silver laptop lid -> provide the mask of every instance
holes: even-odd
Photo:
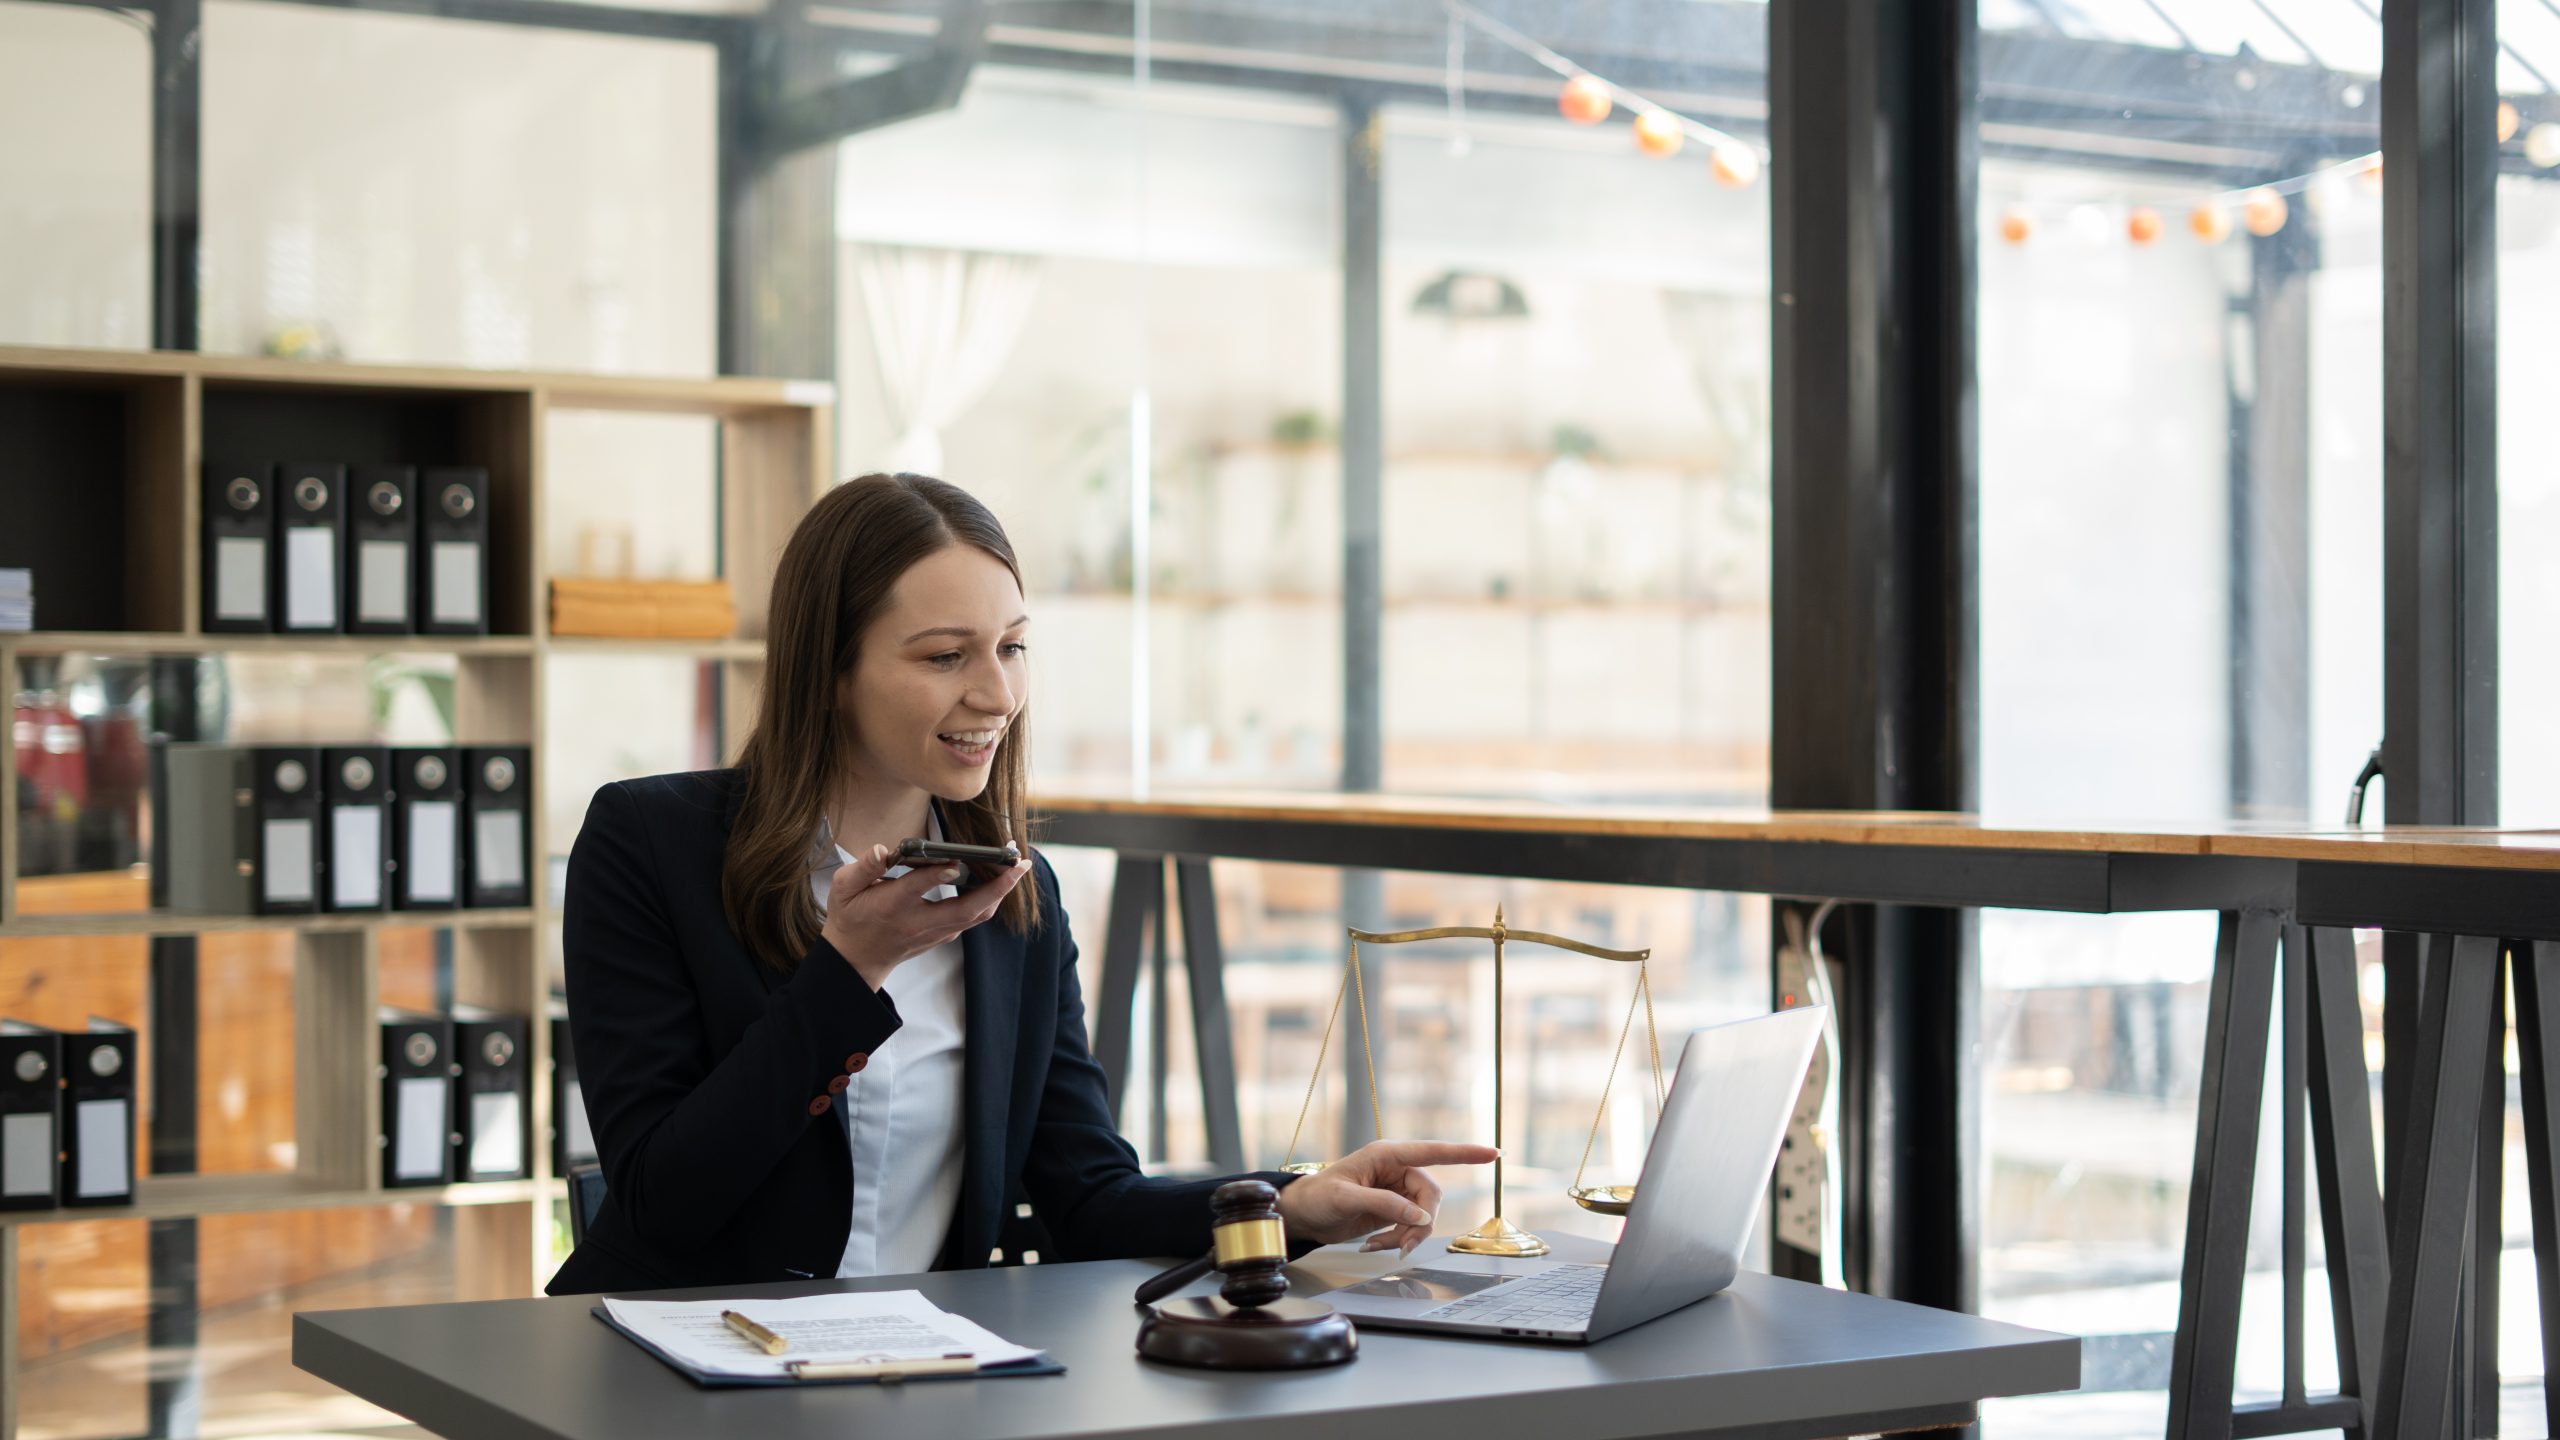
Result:
[[[1714,1294],[1732,1283],[1764,1195],[1826,1014],[1825,1007],[1810,1005],[1694,1031],[1684,1046],[1669,1096],[1639,1178],[1637,1193],[1591,1317],[1588,1337],[1596,1340]]]

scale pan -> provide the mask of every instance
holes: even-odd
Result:
[[[1635,1199],[1636,1187],[1632,1185],[1610,1185],[1606,1186],[1575,1186],[1569,1192],[1570,1199],[1586,1210],[1609,1215],[1624,1216],[1629,1212]]]

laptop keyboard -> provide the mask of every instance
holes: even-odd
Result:
[[[1587,1327],[1608,1267],[1567,1263],[1505,1286],[1467,1296],[1424,1313],[1420,1318],[1543,1330],[1579,1330]]]

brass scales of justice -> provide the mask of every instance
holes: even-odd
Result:
[[[1380,933],[1348,928],[1350,954],[1322,1035],[1314,1068],[1282,1169],[1294,1174],[1312,1174],[1325,1168],[1324,1162],[1301,1162],[1294,1159],[1308,1109],[1320,1082],[1331,1037],[1347,991],[1355,995],[1373,1126],[1384,1136],[1360,957],[1360,943],[1397,944],[1436,939],[1467,938],[1491,940],[1494,960],[1494,1141],[1498,1149],[1502,1138],[1504,952],[1507,943],[1538,944],[1637,966],[1637,980],[1569,1196],[1586,1211],[1623,1216],[1633,1204],[1636,1186],[1628,1184],[1588,1185],[1584,1178],[1639,1001],[1645,1013],[1658,1119],[1666,1092],[1649,978],[1650,949],[1614,950],[1538,931],[1509,928],[1498,905],[1492,927],[1453,926]],[[1512,1225],[1503,1217],[1503,1160],[1494,1162],[1494,1215],[1481,1225],[1446,1242],[1448,1250],[1469,1254],[1508,1257],[1537,1257],[1551,1249],[1541,1237]]]

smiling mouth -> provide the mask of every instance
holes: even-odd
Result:
[[[951,753],[966,763],[973,764],[982,763],[991,756],[1003,732],[1002,725],[974,730],[941,733],[936,737]]]

